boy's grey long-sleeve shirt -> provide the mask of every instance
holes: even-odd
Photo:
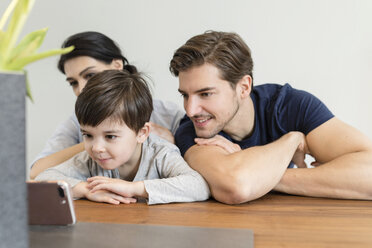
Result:
[[[189,167],[180,154],[179,149],[174,145],[154,135],[150,135],[147,140],[143,143],[142,148],[141,161],[136,175],[133,181],[144,181],[145,188],[148,194],[148,204],[154,204],[176,202],[183,202],[202,201],[208,199],[210,195],[209,187],[201,175]],[[103,170],[85,151],[78,154],[69,160],[55,167],[49,168],[37,176],[35,180],[41,181],[44,180],[63,180],[68,182],[72,188],[79,183],[87,180],[87,178],[95,176],[103,176],[113,178],[120,178],[118,169],[112,170]]]

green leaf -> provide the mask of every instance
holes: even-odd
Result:
[[[23,57],[29,56],[35,53],[36,51],[41,45],[45,37],[48,28],[44,28],[33,32],[26,35],[18,45],[13,49],[12,50],[9,56],[7,63],[11,63],[11,62]]]
[[[74,48],[75,47],[71,46],[66,48],[60,49],[50,50],[48,51],[36,54],[35,54],[21,58],[17,59],[19,60],[14,61],[7,66],[8,70],[20,70],[25,66],[30,63],[47,57],[55,55],[64,54],[71,52]]]
[[[8,58],[10,52],[14,47],[14,46],[23,27],[29,13],[33,5],[35,0],[22,0],[18,1],[14,9],[13,14],[8,26],[7,31],[6,31],[2,41],[0,44],[0,54],[2,54],[4,58]]]
[[[25,36],[20,43],[16,45],[19,35],[23,27],[35,0],[12,0],[0,20],[0,70],[5,71],[23,71],[26,73],[23,68],[28,64],[43,58],[55,55],[68,53],[74,49],[74,47],[70,47],[62,49],[56,49],[40,53],[36,53],[38,49],[41,45],[45,37],[48,28],[46,28],[35,31]],[[26,93],[32,102],[33,101],[27,76],[25,74],[26,80]],[[6,23],[8,22],[7,29],[5,30]],[[7,21],[11,15],[10,21]]]
[[[0,21],[0,30],[3,30],[8,19],[16,5],[18,1],[19,0],[12,0],[12,1],[7,8],[4,13]]]

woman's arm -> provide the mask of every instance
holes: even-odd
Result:
[[[52,167],[66,161],[78,153],[84,150],[83,144],[81,143],[82,139],[80,132],[80,126],[75,115],[71,115],[69,119],[60,124],[48,140],[43,150],[34,160],[31,165],[30,174],[30,178],[33,179],[41,172],[48,168]]]
[[[47,156],[40,159],[35,162],[30,171],[30,177],[31,179],[35,179],[35,177],[45,170],[51,167],[53,167],[66,161],[84,150],[84,142],[80,143],[64,149],[60,151]]]

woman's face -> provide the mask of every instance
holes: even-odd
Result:
[[[80,56],[68,60],[65,62],[64,67],[66,77],[66,81],[69,83],[72,88],[75,95],[78,96],[87,83],[88,79],[95,75],[97,73],[101,72],[105,70],[115,69],[119,70],[123,69],[123,65],[122,60],[118,59],[114,59],[109,65],[105,63],[88,56]]]

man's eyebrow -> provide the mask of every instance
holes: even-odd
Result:
[[[216,88],[214,87],[206,87],[195,91],[194,93],[199,93],[207,91],[213,90]],[[177,90],[182,94],[187,92],[182,91],[184,90],[179,89]]]
[[[87,71],[93,68],[94,68],[94,66],[90,66],[86,68],[79,73],[80,77],[81,76]],[[75,80],[73,78],[69,77],[67,77],[66,80],[67,81]]]

